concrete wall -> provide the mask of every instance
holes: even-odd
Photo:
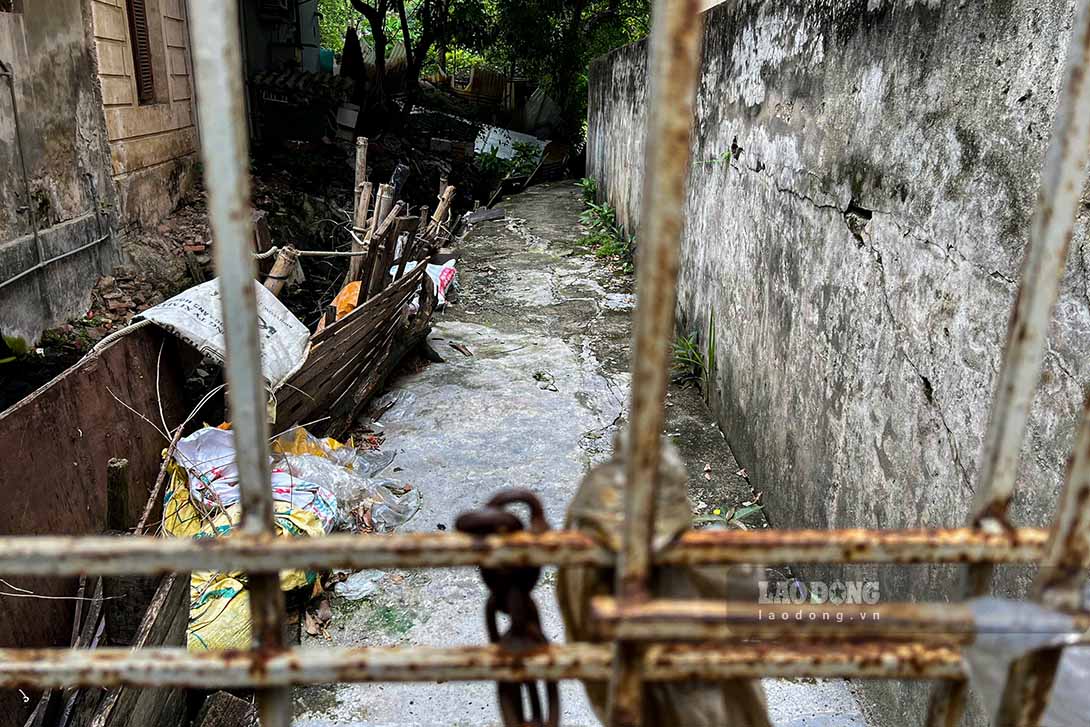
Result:
[[[89,0],[36,0],[19,5],[25,12],[0,13],[0,61],[12,69],[11,77],[0,75],[0,333],[19,344],[32,345],[44,329],[86,311],[92,286],[115,259],[116,249],[110,231],[114,222],[108,212],[114,206],[100,96],[95,76],[95,57],[91,49]],[[26,164],[26,179],[22,173],[21,158]],[[49,261],[70,252],[64,259]],[[14,106],[9,89],[14,89]]]
[[[127,17],[127,0],[90,0],[93,11],[95,40],[111,156],[111,167],[118,193],[122,221],[128,225],[152,225],[171,212],[196,181],[195,165],[199,148],[195,118],[189,36],[185,0],[146,0],[155,84],[155,99],[142,103],[138,101]]]
[[[684,330],[716,328],[717,348],[713,405],[734,451],[764,495],[773,524],[782,527],[860,527],[954,526],[965,523],[1007,322],[1026,241],[1070,29],[1071,1],[987,0],[970,4],[897,0],[740,0],[710,9],[693,144],[678,315]],[[1012,519],[1018,525],[1047,525],[1052,516],[1090,362],[1090,266],[1085,203],[1081,209],[1024,454]],[[645,46],[637,43],[597,60],[591,68],[588,171],[631,229],[638,225],[646,99]],[[883,599],[948,600],[956,595],[956,569],[914,567],[880,572]],[[866,690],[883,725],[903,725],[906,715],[923,715],[924,685],[872,684]],[[1027,573],[1005,570],[997,578],[1000,592],[1017,594],[1026,588]]]

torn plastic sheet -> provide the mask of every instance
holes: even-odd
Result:
[[[418,490],[392,479],[375,479],[362,474],[363,470],[348,469],[322,457],[310,454],[284,456],[282,461],[292,475],[304,481],[315,481],[330,489],[337,498],[339,527],[351,530],[361,529],[360,518],[369,519],[371,528],[376,532],[390,532],[411,519],[421,508],[421,498]]]
[[[217,279],[193,287],[141,313],[138,317],[155,323],[195,347],[204,355],[222,364],[225,356],[224,327],[222,317],[219,285]],[[274,392],[303,366],[308,354],[310,331],[268,289],[254,281],[258,311],[263,375]]]
[[[973,643],[965,649],[971,684],[982,699],[993,723],[997,714],[1011,663],[1035,650],[1078,642],[1079,636],[1070,617],[1034,603],[993,598],[980,598],[969,602],[979,631]],[[1086,727],[1090,713],[1090,648],[1084,645],[1065,648],[1041,723],[1043,727]]]
[[[336,594],[350,601],[360,600],[378,591],[378,581],[385,575],[385,571],[369,569],[353,573],[344,580],[335,584],[332,588]]]
[[[437,295],[437,303],[440,308],[446,305],[448,301],[448,291],[457,279],[456,259],[451,259],[440,265],[430,263],[426,264],[426,272],[431,279]],[[411,272],[417,265],[416,261],[407,262],[405,273]],[[390,274],[396,276],[397,266],[390,268]],[[412,305],[419,309],[419,302],[417,297]]]

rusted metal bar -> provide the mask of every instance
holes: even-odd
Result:
[[[419,647],[408,649],[394,647],[298,649],[265,653],[231,651],[190,653],[180,648],[104,648],[92,650],[52,649],[0,649],[0,688],[57,688],[70,686],[191,687],[205,689],[282,687],[312,683],[380,681],[389,682],[566,679],[608,680],[613,653],[608,645],[576,643],[546,646],[516,653],[489,646],[443,648]],[[859,643],[788,646],[733,644],[726,646],[667,644],[650,646],[644,657],[644,678],[654,682],[770,677],[963,679],[965,668],[958,649],[899,643]]]
[[[1040,375],[1047,342],[1047,330],[1058,294],[1075,220],[1075,213],[1085,181],[1090,139],[1090,1],[1078,0],[1070,38],[1063,81],[1055,114],[1018,290],[1011,314],[1004,353],[985,439],[979,477],[970,513],[972,525],[985,525],[990,521],[1006,526],[1008,506],[1014,491],[1030,408]],[[941,685],[933,692],[928,712],[928,727],[952,727],[960,721],[965,701],[965,684]],[[990,563],[970,567],[964,593],[969,596],[989,593],[994,568]]]
[[[204,570],[240,570],[342,568],[507,567],[521,565],[615,565],[615,555],[579,531],[552,531],[538,535],[527,533],[477,538],[457,533],[398,533],[379,536],[338,534],[316,539],[253,537],[240,533],[229,538],[188,540],[129,537],[20,536],[0,538],[0,575],[73,576],[83,574],[109,575]],[[668,548],[653,555],[657,565],[703,565],[760,562],[771,565],[802,563],[1033,563],[1041,559],[1048,531],[1025,528],[1002,534],[985,534],[971,529],[890,531],[876,530],[816,531],[689,531]]]
[[[649,598],[648,584],[652,565],[652,545],[668,372],[668,347],[672,343],[685,192],[690,156],[689,141],[701,53],[703,21],[696,0],[656,0],[653,6],[648,65],[650,72],[650,100],[645,145],[636,311],[634,317],[630,423],[625,452],[626,473],[624,533],[616,571],[616,592],[624,602],[638,603]],[[616,661],[609,692],[608,723],[611,727],[639,727],[642,721],[641,645],[619,642],[615,646]],[[662,495],[684,499],[684,491]]]
[[[976,525],[990,518],[1005,524],[1007,507],[1013,492],[1030,408],[1041,373],[1048,327],[1064,270],[1075,214],[1085,180],[1090,143],[1090,26],[1087,1],[1080,0],[1072,31],[1062,91],[1057,108],[1018,290],[1010,318],[1006,344],[985,440],[979,480],[971,511]]]
[[[638,641],[726,641],[744,639],[779,639],[792,641],[840,639],[902,641],[950,646],[972,643],[978,628],[971,609],[966,603],[865,603],[838,604],[729,602],[708,600],[650,600],[636,605],[622,605],[616,598],[601,596],[592,600],[593,618],[599,622],[605,637]],[[1080,644],[1090,642],[1090,613],[1069,614],[1073,621],[1072,631],[1056,632]],[[1024,622],[1013,620],[1008,630],[1026,631]],[[1001,628],[993,620],[987,628]]]
[[[1083,593],[1087,570],[1090,566],[1090,394],[1084,402],[1078,436],[1069,462],[1065,483],[1046,549],[1034,585],[1034,596],[1047,606],[1055,609],[1072,610],[1085,608]],[[1061,647],[1033,652],[1012,665],[996,722],[999,727],[1020,727],[1038,724],[1047,706],[1047,701],[1062,654]]]
[[[239,478],[242,511],[241,532],[256,537],[274,534],[274,509],[270,481],[266,393],[263,379],[254,278],[257,271],[249,249],[252,236],[248,139],[245,116],[242,60],[237,35],[239,13],[238,0],[194,0],[193,35],[201,40],[194,48],[195,78],[209,211],[225,331],[226,357],[225,369]],[[276,564],[267,571],[248,572],[253,645],[259,649],[274,649],[282,647],[282,616],[285,608]],[[290,721],[290,692],[273,690],[258,693],[262,727],[287,727]]]

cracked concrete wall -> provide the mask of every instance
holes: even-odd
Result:
[[[774,525],[782,527],[944,527],[964,525],[977,474],[983,436],[1059,87],[1073,9],[1070,0],[985,0],[969,3],[899,0],[740,0],[708,11],[703,71],[696,111],[678,311],[681,330],[717,330],[714,407],[735,454],[764,496]],[[1082,205],[1022,461],[1012,520],[1017,524],[1043,526],[1051,522],[1090,364],[1090,257],[1086,251],[1087,209]],[[645,44],[635,44],[608,54],[591,65],[588,170],[630,230],[638,226],[646,95]],[[879,571],[883,600],[945,600],[958,593],[958,569],[914,567]],[[872,683],[863,688],[879,725],[901,725],[906,714],[922,715],[927,686]],[[996,589],[1003,594],[1024,594],[1030,573],[1001,568]]]

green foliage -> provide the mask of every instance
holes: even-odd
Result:
[[[474,159],[477,167],[481,175],[491,180],[498,180],[507,176],[511,169],[511,164],[510,160],[502,159],[498,154],[497,148],[494,147],[477,154]]]
[[[343,52],[345,32],[349,26],[358,26],[362,32],[367,26],[362,15],[351,6],[349,0],[318,0],[320,43],[322,47],[332,49],[337,55]]]
[[[706,397],[710,391],[711,378],[716,370],[717,343],[714,322],[714,314],[709,319],[707,342],[706,348],[700,345],[700,333],[695,330],[687,335],[678,335],[673,347],[673,367],[678,373],[681,380],[692,380],[698,382]]]
[[[514,142],[513,147],[515,155],[511,161],[512,167],[511,176],[518,176],[529,175],[535,170],[541,159],[542,153],[542,149],[536,144],[525,142]]]
[[[616,219],[616,211],[607,203],[597,203],[588,199],[586,203],[586,208],[580,215],[580,222],[589,228],[589,233],[582,239],[593,248],[598,257],[615,259],[621,263],[623,272],[629,273],[633,272],[636,243],[635,235],[627,235]],[[585,196],[587,187],[581,182]]]
[[[693,521],[695,525],[708,524],[717,524],[728,528],[749,529],[744,520],[760,513],[764,507],[759,504],[750,503],[728,508],[725,512],[720,508],[715,508],[710,515],[703,515],[694,517]]]
[[[580,187],[583,196],[584,202],[589,203],[594,202],[597,197],[598,186],[596,180],[592,178],[587,177],[579,180],[576,184]]]

